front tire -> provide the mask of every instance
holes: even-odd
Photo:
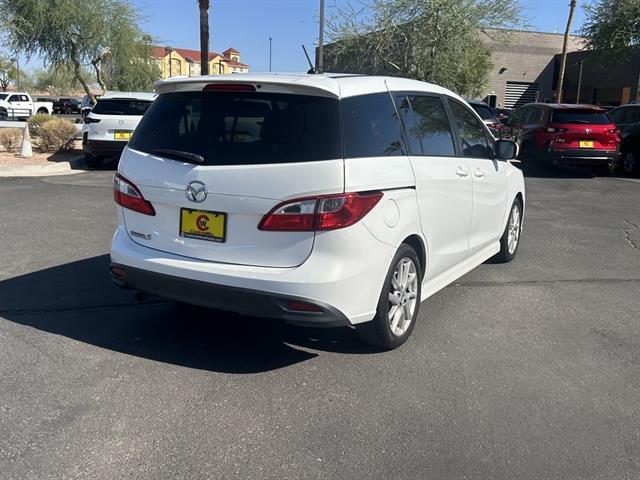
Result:
[[[502,263],[507,263],[513,260],[516,256],[520,242],[522,230],[522,203],[519,198],[516,198],[513,203],[510,211],[506,226],[500,241],[500,252],[494,257],[497,262]]]
[[[385,281],[378,303],[376,315],[372,321],[356,325],[356,330],[360,338],[367,344],[388,350],[394,349],[402,345],[409,337],[414,327],[419,312],[422,278],[423,274],[418,256],[414,249],[406,244],[402,244],[395,255],[388,272]]]

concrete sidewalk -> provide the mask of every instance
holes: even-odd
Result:
[[[86,170],[86,166],[83,155],[79,155],[78,157],[68,161],[52,162],[48,164],[4,165],[0,165],[0,177],[27,177],[57,175],[64,175],[80,173]]]

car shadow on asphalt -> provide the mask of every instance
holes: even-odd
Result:
[[[133,292],[120,289],[112,284],[108,273],[109,255],[102,255],[42,270],[0,281],[0,317],[10,321],[121,353],[192,368],[236,374],[266,372],[309,360],[324,352],[356,354],[377,353],[375,349],[365,346],[360,342],[352,329],[317,329],[289,326],[274,320],[241,316],[236,314],[180,305],[159,299],[149,299],[143,302],[136,301]]]

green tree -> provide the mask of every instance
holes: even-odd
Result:
[[[10,83],[16,79],[17,73],[16,67],[15,63],[8,58],[0,55],[0,87],[2,91],[6,91]]]
[[[77,79],[73,70],[67,67],[59,67],[61,68],[38,69],[31,72],[31,80],[26,84],[35,90],[41,92],[46,92],[51,95],[56,96],[69,95],[78,91],[81,87]],[[83,77],[91,84],[96,80],[92,69],[85,67],[82,70]]]
[[[586,18],[581,32],[587,39],[588,47],[595,50],[608,50],[607,58],[615,58],[615,54],[628,47],[640,47],[640,0],[598,0],[593,3],[585,6]]]
[[[102,68],[108,56],[110,67],[125,78],[118,80],[118,84],[128,88],[129,78],[134,86],[150,83],[149,79],[156,71],[150,57],[150,49],[142,48],[143,33],[138,25],[139,17],[129,0],[0,0],[0,13],[4,22],[3,26],[9,46],[14,50],[41,56],[46,65],[55,69],[70,68],[75,78],[87,94],[92,96],[85,67],[92,64],[103,89],[106,85],[102,78]],[[138,59],[145,60],[140,65]],[[143,77],[148,79],[141,83]]]
[[[328,28],[331,43],[325,50],[326,69],[336,68],[356,73],[402,76],[439,84],[467,96],[476,96],[485,84],[490,66],[490,52],[481,40],[481,31],[491,36],[507,37],[502,31],[509,28],[525,27],[518,0],[369,0],[362,9],[349,4],[345,7],[337,7],[330,18]]]

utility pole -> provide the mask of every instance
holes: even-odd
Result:
[[[269,37],[269,72],[273,71],[272,70],[272,37]]]
[[[200,40],[200,55],[201,75],[209,75],[209,18],[210,0],[198,0],[199,12]]]
[[[563,48],[561,58],[561,62],[556,97],[556,102],[561,104],[563,94],[564,80],[566,64],[567,49],[569,36],[572,22],[576,5],[576,0],[571,0],[569,5],[570,9],[564,36],[563,44]]]
[[[579,63],[579,75],[578,80],[577,93],[576,104],[580,104],[580,96],[582,79],[583,71],[583,60],[581,60],[577,63]]]
[[[320,0],[319,26],[319,42],[317,51],[316,56],[316,60],[315,73],[323,73],[323,54],[324,32],[324,11],[325,9],[324,4],[325,4],[324,0]]]

